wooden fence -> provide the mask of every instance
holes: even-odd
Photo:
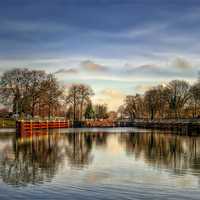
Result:
[[[73,123],[70,121],[25,121],[21,120],[23,121],[18,121],[16,122],[16,126],[17,134],[20,135],[22,133],[27,133],[29,134],[33,130],[50,129],[51,129],[68,128],[73,127]]]
[[[119,122],[107,119],[102,119],[104,120],[93,120],[75,121],[51,121],[22,121],[24,120],[18,121],[16,123],[16,127],[17,133],[18,135],[26,133],[29,134],[34,130],[56,129],[65,128],[74,128],[72,127],[79,128],[84,128],[82,127],[91,128],[89,127],[93,128],[100,127],[98,128],[111,127],[124,127],[131,126],[131,123],[129,122]]]

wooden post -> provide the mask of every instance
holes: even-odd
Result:
[[[33,130],[32,118],[30,121],[30,125],[31,137],[32,135],[32,128]]]
[[[20,128],[21,125],[19,121],[16,121],[16,136],[19,137],[20,136],[20,132],[21,126]]]
[[[21,135],[24,131],[24,121],[22,119],[20,122],[20,137]]]

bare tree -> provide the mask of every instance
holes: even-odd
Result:
[[[108,118],[107,105],[103,104],[99,104],[95,105],[95,117],[98,119],[104,119]]]
[[[93,94],[93,93],[92,89],[88,86],[83,84],[73,84],[69,89],[68,94],[66,100],[66,102],[71,104],[73,108],[73,120],[81,120],[83,116],[83,109],[84,105],[86,105],[90,102],[90,98]]]
[[[13,110],[14,113],[18,113],[20,105],[21,105],[23,96],[24,96],[25,90],[24,84],[25,80],[26,74],[28,70],[24,69],[22,70],[18,69],[14,69],[6,72],[1,76],[0,89],[1,103],[5,104],[3,105],[8,105],[12,106]]]
[[[190,86],[186,81],[180,80],[174,80],[170,82],[169,82],[166,88],[167,98],[169,106],[169,108],[173,113],[175,118],[176,118],[180,117],[181,113],[182,110],[189,99],[190,98],[190,94],[189,89],[190,91]]]
[[[26,69],[21,69],[17,68],[12,70],[7,71],[2,75],[0,85],[0,93],[1,99],[3,104],[7,104],[12,105],[14,114],[15,113],[20,113],[25,112],[29,110],[31,110],[32,114],[34,113],[34,108],[40,93],[40,86],[42,82],[46,77],[46,73],[43,71],[32,70]]]
[[[95,112],[93,107],[92,102],[90,102],[87,104],[87,108],[86,106],[84,117],[85,115],[85,119],[91,119],[95,118]]]
[[[132,95],[126,96],[125,103],[125,112],[130,116],[128,117],[132,120],[136,118],[139,118],[143,116],[143,106],[144,108],[143,100],[141,96],[142,95],[137,94],[134,96],[130,96]]]
[[[126,106],[123,105],[119,106],[119,107],[117,111],[117,112],[119,116],[119,118],[121,121],[124,117],[125,113],[125,107]]]
[[[158,93],[156,88],[154,88],[149,90],[145,93],[145,97],[144,99],[147,111],[149,114],[151,120],[153,120],[157,111],[158,99]]]
[[[145,92],[144,99],[145,104],[147,113],[149,114],[151,120],[152,120],[156,117],[160,119],[161,118],[166,115],[167,98],[167,94],[164,87],[160,85],[159,85]]]
[[[73,120],[77,120],[77,113],[76,115],[78,107],[78,106],[80,102],[79,93],[79,86],[75,84],[73,84],[69,89],[68,94],[66,100],[67,105],[69,102],[72,105],[73,109]]]
[[[84,85],[85,84],[81,84],[79,85],[80,101],[80,118],[82,121],[83,115],[83,109],[84,105],[86,105],[90,103],[90,98],[93,94],[94,95],[93,91],[90,86]]]
[[[0,90],[1,102],[4,104],[8,104],[13,107],[13,112],[22,115],[22,113],[26,114],[30,114],[34,117],[36,106],[39,105],[44,108],[48,104],[50,111],[50,107],[54,106],[58,103],[58,99],[62,92],[59,84],[56,79],[53,75],[44,73],[46,71],[36,70],[31,70],[26,68],[24,69],[14,69],[6,72],[2,75],[0,83]]]
[[[46,82],[47,76],[47,75],[44,71],[36,70],[31,70],[33,71],[29,71],[29,74],[27,83],[25,86],[27,89],[26,94],[24,98],[25,100],[24,99],[25,105],[24,103],[25,110],[28,110],[27,106],[28,107],[30,108],[30,112],[33,118],[35,113],[35,108],[37,104],[38,104],[40,99],[43,94],[42,85],[45,80]]]
[[[52,113],[53,115],[53,109],[60,107],[60,97],[62,97],[63,91],[53,74],[49,74],[47,77],[47,79],[42,83],[41,90],[43,94],[42,97],[44,101],[44,105],[45,103],[48,107],[48,113],[49,119]]]
[[[190,106],[192,109],[192,113],[193,117],[197,117],[198,115],[198,109],[200,105],[200,83],[198,80],[198,82],[192,85],[190,89],[190,98],[189,103],[190,101]]]

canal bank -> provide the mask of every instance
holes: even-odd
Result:
[[[16,127],[17,132],[26,132],[31,130],[61,128],[102,128],[125,127],[134,127],[148,129],[152,129],[165,130],[174,132],[178,132],[181,134],[196,134],[196,135],[200,133],[200,120],[198,119],[190,119],[168,120],[133,120],[135,121],[121,120],[116,121],[110,120],[94,120],[72,121],[47,121],[49,120],[43,121],[33,121],[35,120],[29,121],[23,121],[25,120],[18,121],[1,119],[0,122],[0,132],[4,131],[6,129],[13,132],[14,131]]]
[[[168,130],[174,132],[174,131],[178,132],[182,134],[191,134],[189,133],[195,134],[199,134],[200,132],[200,121],[198,120],[173,120],[151,121],[142,121],[137,120],[132,123],[133,127],[143,128],[147,129],[151,129]]]
[[[178,132],[181,134],[199,134],[200,132],[200,124],[199,120],[157,120],[149,121],[145,120],[123,121],[101,120],[95,120],[73,121],[50,121],[46,120],[48,121],[17,121],[16,126],[17,131],[18,133],[41,129],[50,129],[71,128],[104,128],[125,127],[134,127],[147,129],[151,129],[166,130],[174,132]]]

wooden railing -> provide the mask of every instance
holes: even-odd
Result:
[[[73,127],[73,125],[71,121],[26,121],[20,120],[22,121],[17,121],[16,124],[16,128],[18,133],[27,132],[32,131],[30,130],[47,129],[51,129],[68,128]]]
[[[98,127],[102,128],[107,127],[122,127],[131,126],[130,122],[119,122],[107,119],[102,119],[104,120],[87,120],[74,122],[72,121],[48,121],[23,121],[25,120],[17,121],[16,123],[17,135],[26,134],[32,134],[30,133],[34,130],[42,130],[66,128],[70,128],[75,127],[79,128],[83,127],[92,128]]]

